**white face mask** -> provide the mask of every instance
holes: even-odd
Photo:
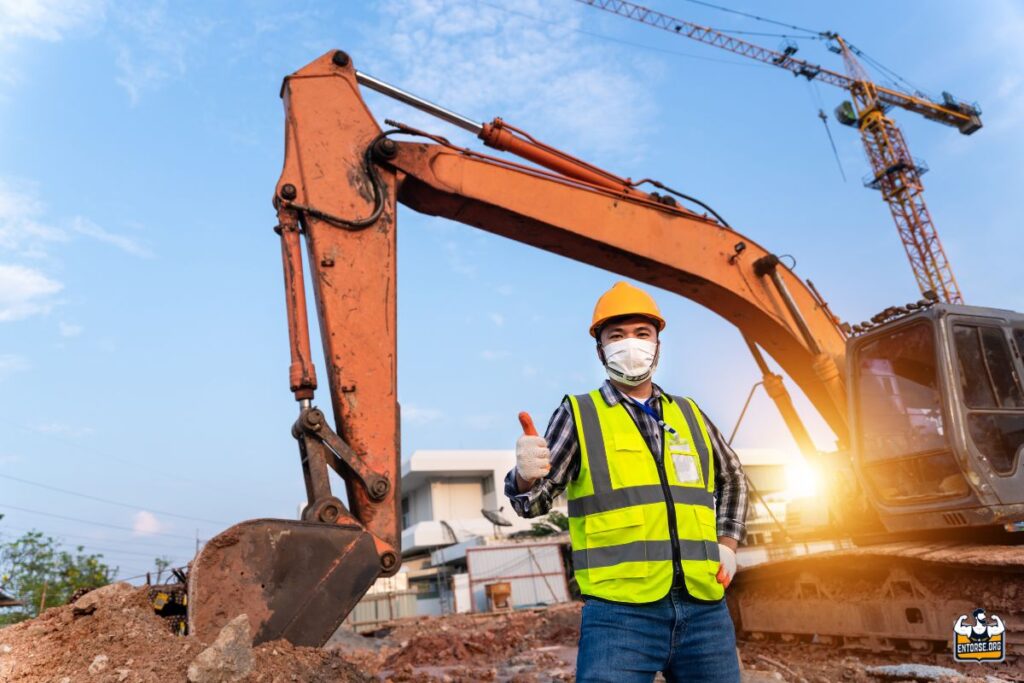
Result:
[[[602,346],[606,371],[611,379],[629,386],[639,385],[651,377],[656,368],[659,354],[659,346],[657,342],[634,338],[627,338],[619,341],[607,343]]]

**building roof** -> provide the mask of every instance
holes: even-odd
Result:
[[[417,450],[402,466],[402,488],[407,491],[424,485],[431,477],[450,476],[482,477],[511,469],[515,463],[515,454],[513,450]]]

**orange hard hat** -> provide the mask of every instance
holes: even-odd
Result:
[[[666,324],[660,313],[658,306],[650,294],[624,281],[619,281],[599,298],[595,307],[590,332],[591,336],[596,338],[598,330],[605,322],[613,318],[629,315],[643,316],[651,319],[655,324],[659,332],[664,329]]]

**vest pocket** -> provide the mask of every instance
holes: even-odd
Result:
[[[622,429],[614,432],[611,437],[614,449],[608,453],[609,474],[612,487],[618,489],[659,483],[660,479],[654,459],[645,441],[634,426],[630,425],[628,429]]]
[[[647,577],[649,570],[645,541],[644,513],[642,508],[634,507],[586,516],[584,520],[586,547],[585,551],[587,576],[592,583],[614,579]]]

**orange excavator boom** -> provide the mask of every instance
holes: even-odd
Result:
[[[399,417],[396,370],[396,201],[425,214],[442,216],[676,293],[707,307],[740,329],[749,343],[769,353],[800,387],[842,442],[847,441],[846,394],[838,368],[845,364],[845,335],[819,298],[768,250],[714,218],[679,206],[676,202],[544,144],[498,119],[481,125],[357,72],[346,53],[334,50],[286,78],[282,89],[286,117],[285,162],[274,196],[282,251],[291,354],[289,382],[301,410],[292,431],[298,442],[308,499],[302,521],[254,520],[237,525],[210,540],[193,563],[189,582],[190,630],[209,639],[232,617],[247,613],[257,643],[281,637],[302,645],[323,644],[378,576],[394,574],[400,566]],[[398,124],[386,132],[379,127],[360,95],[360,83],[425,109],[476,134],[488,145],[517,155],[535,166],[460,148],[441,138]],[[334,427],[312,403],[317,382],[311,359],[301,247],[303,236],[323,347]],[[328,471],[333,468],[346,482],[348,506],[331,492]],[[788,403],[788,395],[778,382],[773,396]],[[790,406],[787,422],[797,419]]]

